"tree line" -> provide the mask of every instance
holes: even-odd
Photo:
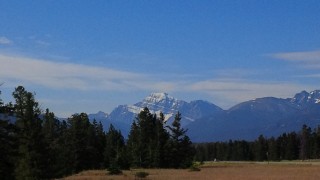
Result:
[[[195,160],[200,161],[213,161],[217,160],[230,161],[268,161],[295,160],[320,159],[320,126],[312,130],[309,126],[304,125],[298,133],[295,132],[285,133],[276,138],[275,137],[267,138],[262,135],[259,136],[256,140],[252,141],[236,140],[234,141],[230,140],[226,142],[216,142],[195,144],[196,151]]]
[[[130,133],[127,139],[122,136],[121,132],[110,125],[108,131],[104,133],[102,123],[95,120],[91,123],[86,113],[74,114],[66,120],[58,120],[53,113],[47,109],[43,112],[39,107],[38,103],[35,99],[35,94],[27,91],[23,86],[18,86],[12,94],[15,102],[6,104],[0,99],[0,129],[0,175],[1,179],[50,179],[62,177],[85,170],[92,169],[99,169],[114,168],[127,169],[133,167],[156,168],[183,168],[191,166],[195,151],[189,138],[186,134],[186,130],[182,128],[180,124],[181,116],[179,112],[175,115],[175,119],[171,125],[166,125],[164,119],[162,112],[159,117],[151,113],[148,108],[144,108],[138,115],[132,124]],[[14,118],[14,123],[9,121],[8,117]]]

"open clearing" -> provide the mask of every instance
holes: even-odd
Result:
[[[273,162],[269,164],[267,163],[241,162],[208,162],[201,166],[201,171],[190,171],[187,169],[135,169],[124,171],[122,175],[108,175],[106,170],[95,170],[85,171],[75,175],[63,179],[66,180],[128,180],[135,179],[135,173],[139,171],[149,172],[149,176],[144,179],[155,180],[187,180],[185,179],[194,180],[207,180],[205,179],[212,180],[224,179],[228,180],[233,179],[243,179],[248,180],[252,179],[259,180],[283,179],[316,180],[320,179],[320,162],[302,162],[295,161],[291,162]]]

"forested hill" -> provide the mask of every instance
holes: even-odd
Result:
[[[54,114],[47,109],[43,113],[35,99],[34,94],[25,90],[21,85],[15,89],[12,95],[15,100],[14,104],[5,104],[0,100],[0,112],[2,115],[0,121],[0,152],[1,156],[0,167],[0,175],[1,179],[53,179],[90,169],[127,169],[131,167],[156,168],[184,168],[189,167],[192,163],[195,151],[189,138],[180,124],[181,116],[179,112],[176,114],[172,124],[164,124],[164,115],[160,113],[159,117],[151,113],[148,108],[144,108],[138,115],[135,121],[132,123],[130,132],[128,137],[124,137],[119,130],[110,125],[108,131],[103,131],[103,125],[94,121],[91,123],[86,113],[74,114],[66,120],[61,121],[56,118]],[[10,118],[15,118],[14,124],[9,121]]]

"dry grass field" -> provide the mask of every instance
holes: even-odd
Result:
[[[75,175],[63,179],[65,180],[135,180],[135,172],[142,171],[150,173],[145,179],[152,180],[215,180],[229,180],[233,179],[238,180],[238,179],[251,180],[296,180],[320,180],[320,162],[294,162],[273,162],[269,164],[265,163],[232,162],[216,162],[206,163],[201,167],[201,171],[193,171],[178,169],[136,169],[125,171],[124,170],[122,175],[108,175],[106,171],[100,170],[85,171]]]

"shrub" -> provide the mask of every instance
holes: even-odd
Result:
[[[117,175],[122,174],[122,170],[117,166],[116,165],[112,165],[107,169],[110,175]]]
[[[135,177],[140,178],[144,178],[148,176],[150,174],[146,172],[140,171],[141,172],[136,172],[135,175]]]
[[[200,164],[195,162],[193,162],[189,169],[189,171],[201,171],[200,167],[199,169]]]

